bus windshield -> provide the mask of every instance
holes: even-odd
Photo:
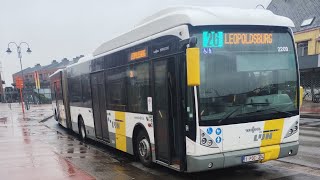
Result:
[[[297,67],[294,46],[292,38],[288,30],[284,29],[261,30],[248,28],[240,30],[236,28],[230,29],[207,27],[199,27],[194,30],[193,36],[197,37],[197,45],[200,49],[200,71],[201,83],[199,87],[199,103],[200,125],[215,125],[241,123],[266,120],[289,117],[294,115],[298,115],[297,93],[298,81]]]

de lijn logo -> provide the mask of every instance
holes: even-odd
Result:
[[[218,32],[212,31],[204,31],[202,35],[203,39],[203,44],[202,44],[204,48],[214,47],[217,48],[222,48],[224,44],[224,33],[221,31],[216,31]]]

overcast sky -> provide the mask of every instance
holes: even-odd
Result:
[[[12,74],[20,70],[20,67],[15,48],[11,48],[13,52],[9,55],[6,54],[7,44],[11,41],[19,42],[24,41],[28,42],[32,51],[31,55],[26,53],[27,47],[23,47],[23,59],[22,57],[23,68],[32,67],[36,64],[47,65],[54,59],[59,61],[65,57],[69,59],[82,54],[84,55],[92,53],[100,44],[134,27],[139,21],[168,6],[183,5],[229,6],[244,8],[255,8],[258,4],[262,4],[266,9],[271,0],[115,0],[18,0],[1,0],[0,7],[0,62],[2,62],[2,74],[3,78],[6,82],[6,86],[10,86],[12,82]]]

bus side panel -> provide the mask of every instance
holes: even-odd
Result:
[[[70,116],[70,108],[69,103],[68,86],[67,73],[65,69],[62,73],[61,81],[62,87],[63,102],[64,106],[65,115],[67,126],[68,129],[72,129],[72,126]]]
[[[154,139],[153,120],[153,116],[148,114],[144,114],[124,112],[117,111],[107,110],[108,130],[109,130],[110,144],[111,146],[124,152],[126,152],[130,154],[133,154],[133,150],[134,144],[132,143],[133,141],[133,133],[134,129],[137,124],[140,124],[144,126],[148,134],[152,147],[154,147]],[[154,152],[154,148],[152,148],[153,150]]]
[[[81,116],[84,122],[86,129],[86,134],[92,138],[95,138],[94,123],[93,117],[92,108],[83,107],[71,106],[70,107],[70,111],[72,126],[72,130],[77,133],[79,133],[78,124],[78,118]]]

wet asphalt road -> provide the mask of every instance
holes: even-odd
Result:
[[[272,161],[262,164],[253,164],[230,168],[205,172],[189,174],[176,172],[167,168],[156,165],[153,169],[145,168],[131,156],[104,145],[90,140],[85,143],[80,142],[76,134],[67,131],[56,123],[52,118],[43,123],[52,131],[58,132],[57,135],[47,139],[55,147],[55,151],[81,169],[98,179],[185,179],[241,179],[245,180],[256,179],[275,179],[279,180],[296,179],[308,180],[309,179],[320,179],[320,119],[302,119],[300,131],[300,147],[298,156],[285,158],[276,161]]]
[[[300,136],[300,148],[297,156],[282,159],[261,164],[253,164],[230,168],[205,172],[188,174],[177,172],[161,166],[156,165],[153,169],[145,168],[131,156],[97,142],[89,141],[82,143],[75,134],[58,125],[54,119],[50,118],[40,123],[41,120],[52,114],[50,106],[34,107],[24,116],[19,112],[20,108],[17,104],[11,111],[8,106],[0,103],[0,180],[5,179],[44,179],[48,180],[55,179],[122,179],[147,179],[169,179],[240,179],[244,180],[267,179],[285,180],[290,179],[299,179],[303,180],[314,179],[320,179],[320,119],[301,119]]]

